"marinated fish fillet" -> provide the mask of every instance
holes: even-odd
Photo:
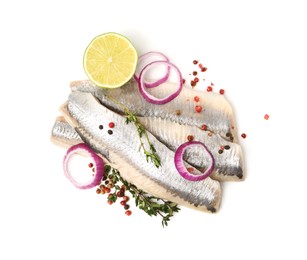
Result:
[[[164,199],[169,200],[181,205],[193,208],[197,210],[215,212],[219,208],[221,197],[221,188],[220,183],[209,178],[196,182],[189,181],[181,177],[177,171],[174,164],[174,152],[169,149],[155,138],[152,134],[148,133],[149,139],[154,146],[161,160],[161,165],[158,169],[153,163],[147,161],[143,151],[139,149],[139,140],[137,132],[134,125],[125,123],[125,118],[101,105],[99,101],[90,93],[74,92],[71,93],[67,102],[62,108],[63,115],[72,127],[73,126],[83,140],[95,150],[103,155],[106,148],[108,151],[108,158],[111,163],[115,164],[123,177],[124,178],[146,192]],[[110,122],[114,122],[115,126],[112,130],[107,127]],[[100,129],[99,125],[103,126],[102,130]]]
[[[91,82],[87,80],[70,82],[72,91],[76,91],[92,93],[104,105],[114,111],[123,113],[123,107],[111,100],[109,97],[117,98],[115,99],[138,116],[157,117],[170,120],[177,123],[199,127],[205,124],[209,131],[219,134],[227,140],[231,140],[236,141],[235,125],[232,108],[223,95],[212,93],[198,91],[184,87],[179,96],[168,103],[163,105],[156,105],[145,101],[139,91],[136,81],[132,79],[127,84],[120,88],[110,90],[97,87]],[[164,85],[157,88],[147,89],[154,95],[158,97],[166,96],[168,92],[174,89],[176,85],[169,83],[164,83]],[[196,105],[202,106],[202,112],[198,114],[195,110]],[[194,101],[195,96],[199,97],[199,102]]]
[[[242,163],[243,164],[241,147],[237,144],[226,141],[218,135],[214,134],[210,136],[202,134],[204,132],[196,127],[178,124],[165,119],[150,117],[142,117],[144,118],[139,118],[140,122],[160,141],[166,145],[170,150],[175,151],[183,143],[187,141],[187,136],[192,135],[196,141],[200,141],[206,144],[206,145],[213,155],[215,159],[215,167],[213,173],[209,176],[215,180],[224,181],[237,181],[243,179]],[[70,146],[81,142],[82,141],[77,132],[62,118],[57,118],[52,131],[52,139],[55,144],[62,146]],[[184,160],[188,163],[200,169],[209,167],[210,162],[207,156],[205,156],[204,151],[198,147],[192,147],[184,156]],[[218,152],[221,146],[229,146],[229,149],[224,149],[222,155]]]

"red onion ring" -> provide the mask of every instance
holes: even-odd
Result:
[[[181,91],[183,86],[183,82],[181,73],[177,67],[173,63],[166,61],[154,61],[145,66],[143,70],[141,72],[139,78],[138,84],[141,95],[143,96],[145,100],[151,103],[161,105],[169,102],[175,98],[179,95]],[[178,79],[178,86],[175,92],[163,98],[157,98],[150,94],[145,90],[146,85],[145,87],[144,77],[147,71],[151,69],[154,66],[160,64],[167,65],[167,66],[175,71],[177,75]]]
[[[176,149],[174,160],[175,166],[179,174],[184,178],[191,181],[199,181],[203,180],[209,176],[212,172],[214,168],[214,158],[210,151],[207,148],[202,142],[196,141],[190,141],[192,142],[188,142],[181,144],[177,150]],[[206,151],[209,156],[211,160],[211,164],[209,168],[202,174],[200,175],[195,175],[190,173],[187,169],[184,164],[183,155],[187,148],[191,147],[192,146],[201,146]]]
[[[170,72],[170,68],[171,67],[167,66],[167,70],[164,76],[163,76],[158,80],[154,82],[144,82],[145,87],[150,88],[156,87],[167,81],[169,77]],[[164,61],[169,61],[168,57],[161,53],[162,52],[158,52],[150,51],[152,52],[148,52],[142,55],[138,58],[138,63],[140,64],[142,61],[147,59],[153,56],[157,56],[163,59],[160,59]],[[140,73],[136,72],[135,71],[134,77],[137,82],[139,82],[139,77]],[[145,66],[149,64],[148,62],[142,69],[141,72]]]
[[[71,147],[68,149],[63,161],[64,174],[77,188],[82,189],[87,189],[92,188],[100,184],[102,178],[104,174],[104,163],[102,159],[87,145],[85,143],[81,143]],[[92,159],[94,163],[95,171],[93,178],[90,182],[82,184],[72,177],[69,171],[68,167],[68,163],[72,155],[81,151],[86,152]]]

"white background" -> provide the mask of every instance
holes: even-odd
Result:
[[[0,5],[0,84],[1,145],[0,232],[0,259],[182,259],[186,258],[193,259],[303,259],[307,258],[306,246],[307,218],[306,208],[307,188],[305,123],[306,100],[306,68],[307,52],[306,27],[307,21],[304,1],[192,1],[120,1],[33,1],[2,1]],[[152,50],[160,51],[168,55],[172,61],[180,67],[184,76],[192,71],[192,59],[200,59],[208,68],[208,76],[215,84],[214,89],[224,88],[226,96],[234,107],[239,133],[246,132],[247,138],[240,141],[244,150],[247,176],[245,182],[224,184],[223,201],[219,213],[212,215],[183,208],[170,223],[169,227],[163,229],[158,218],[151,218],[136,209],[130,217],[125,216],[121,208],[106,204],[105,199],[95,194],[95,190],[83,191],[75,189],[62,173],[62,160],[65,150],[54,146],[49,141],[50,133],[55,117],[59,115],[58,108],[69,95],[69,81],[86,78],[82,65],[83,51],[94,36],[109,31],[118,32],[127,36],[133,43],[140,54]],[[271,116],[268,121],[263,119],[265,112]]]

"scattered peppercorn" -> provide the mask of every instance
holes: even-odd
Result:
[[[125,205],[124,206],[125,211],[126,210],[130,208],[131,207],[127,204]]]
[[[126,204],[126,201],[122,200],[121,202],[120,200],[120,204],[123,206],[127,205]]]
[[[199,62],[197,60],[193,60],[193,64],[195,65]]]
[[[92,168],[92,172],[95,172],[95,168]]]
[[[182,81],[182,84],[185,84],[186,80],[184,78]]]
[[[196,86],[196,82],[193,80],[192,79],[190,84],[193,88],[194,87]]]
[[[244,132],[243,134],[242,132],[241,137],[245,139],[246,138],[246,134]]]
[[[103,125],[99,125],[99,129],[102,130],[103,129]]]
[[[213,88],[210,86],[207,87],[207,92],[212,92]]]
[[[226,135],[226,137],[230,137],[232,134],[229,132],[227,132]]]
[[[188,167],[187,170],[190,174],[191,173],[194,171],[194,168],[190,167]]]
[[[225,89],[220,89],[219,92],[222,96],[223,95],[225,91],[223,90]]]
[[[113,131],[112,130],[108,130],[108,134],[111,135],[113,134]]]
[[[109,125],[110,128],[114,128],[115,125],[114,122],[110,122]]]
[[[109,200],[106,202],[110,205],[114,204],[113,203],[113,201]]]
[[[195,102],[199,102],[199,100],[200,100],[198,96],[195,96],[194,99]]]
[[[203,131],[207,130],[207,127],[204,123],[201,127],[201,130],[205,130]]]
[[[221,149],[219,149],[218,153],[221,154],[223,153],[223,150]]]
[[[197,75],[197,71],[193,71],[192,75],[193,73],[193,76],[195,76]]]
[[[97,194],[101,194],[101,189],[97,188],[96,191]]]
[[[224,147],[227,151],[228,149],[229,151],[230,147],[229,145],[225,145]]]
[[[129,197],[127,196],[123,196],[123,200],[127,202],[129,199]]]
[[[178,114],[178,116],[181,115],[181,111],[180,110],[176,110],[175,112],[177,116]]]
[[[128,210],[124,213],[128,216],[129,216],[133,213],[129,210]]]
[[[190,142],[194,140],[194,137],[192,135],[188,135],[187,138],[188,141]]]
[[[267,114],[265,114],[264,119],[267,120],[269,119],[269,115]]]
[[[202,107],[198,105],[196,107],[195,105],[195,110],[198,114],[199,113],[202,111]]]
[[[222,146],[220,148],[221,150],[225,150],[223,149],[226,147]]]
[[[195,77],[194,80],[196,83],[199,82],[199,78],[197,77]]]
[[[92,168],[94,166],[93,163],[89,163],[88,166],[90,168]]]
[[[202,67],[201,70],[203,72],[207,71],[207,68],[206,67]]]
[[[201,70],[203,67],[203,65],[201,63],[198,65]]]

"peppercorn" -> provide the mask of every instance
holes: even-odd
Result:
[[[207,71],[207,68],[206,67],[202,67],[201,70],[203,72]]]
[[[113,134],[113,131],[112,130],[108,130],[108,134],[111,135]]]
[[[246,138],[246,134],[244,132],[243,134],[242,132],[241,137],[245,139]]]
[[[191,79],[191,83],[190,83],[192,87],[195,87],[196,86],[196,82],[192,80]]]
[[[188,135],[187,138],[188,141],[190,142],[194,140],[194,137],[192,135]]]
[[[192,75],[193,73],[193,76],[195,76],[197,75],[197,71],[193,71]]]
[[[199,82],[199,78],[197,77],[195,77],[194,80],[196,83]]]
[[[130,207],[127,203],[124,207],[125,210],[129,209]]]
[[[177,116],[178,114],[178,116],[181,115],[181,111],[180,110],[176,110],[175,112]]]
[[[204,123],[201,127],[201,130],[207,130],[207,127]]]
[[[99,125],[99,129],[102,130],[103,129],[103,125]]]
[[[194,99],[195,102],[199,102],[199,100],[200,100],[198,96],[195,96]]]
[[[197,60],[193,60],[193,64],[195,65],[199,62]]]
[[[230,147],[229,145],[225,145],[224,147],[227,151],[228,149],[229,151]]]
[[[100,194],[101,193],[101,189],[97,188],[96,191],[97,194]]]
[[[207,92],[212,92],[212,90],[213,90],[211,86],[208,86],[207,88]]]
[[[89,163],[88,166],[90,168],[92,168],[94,166],[93,163]]]
[[[123,206],[127,205],[126,204],[126,201],[123,200],[119,203]]]
[[[129,197],[127,196],[123,196],[123,200],[127,202],[129,199]]]
[[[222,96],[223,95],[225,91],[223,90],[225,89],[220,89],[219,92]]]
[[[114,122],[110,122],[109,125],[110,128],[114,128],[115,125]]]
[[[195,110],[198,114],[199,113],[202,111],[202,107],[198,105],[196,107],[195,105]]]
[[[221,154],[223,153],[223,150],[221,149],[219,149],[218,153]]]

